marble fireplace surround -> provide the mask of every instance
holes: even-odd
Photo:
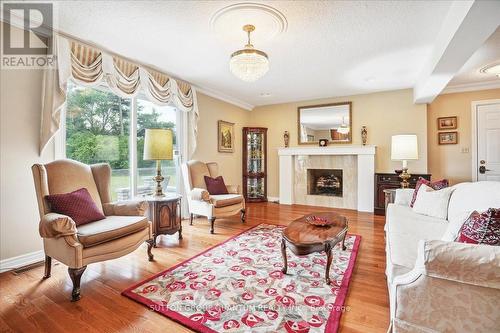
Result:
[[[370,145],[365,146],[357,145],[343,145],[341,146],[315,147],[300,147],[282,148],[278,150],[279,160],[279,200],[281,204],[301,204],[353,209],[366,212],[374,212],[374,188],[375,156],[376,146]],[[344,178],[343,197],[332,197],[312,195],[307,195],[307,168],[342,169]]]

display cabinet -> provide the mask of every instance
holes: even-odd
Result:
[[[267,128],[253,127],[243,127],[243,194],[247,202],[258,202],[267,201]]]

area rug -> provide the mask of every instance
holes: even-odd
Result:
[[[283,226],[261,224],[244,232],[189,259],[125,290],[122,294],[198,332],[336,332],[338,328],[340,317],[345,308],[343,307],[358,250],[361,237],[348,234],[345,241],[346,251],[342,251],[339,243],[335,248],[330,272],[331,284],[327,286],[324,280],[326,261],[326,253],[317,253],[305,256],[296,256],[288,250],[288,274],[280,272],[283,265],[280,246]]]

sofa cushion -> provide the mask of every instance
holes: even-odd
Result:
[[[242,203],[244,199],[242,195],[234,194],[223,194],[221,195],[211,195],[210,198],[211,203],[217,208],[224,207],[236,204]]]
[[[452,194],[454,188],[444,188],[440,190],[435,190],[428,186],[422,183],[418,191],[417,198],[413,206],[413,211],[416,213],[429,216],[443,219],[447,219],[449,201]]]
[[[500,246],[500,209],[489,208],[486,212],[480,213],[474,211],[462,226],[458,240],[458,242],[477,244],[485,244],[489,245]]]
[[[100,220],[105,218],[105,216],[97,206],[86,188],[81,188],[77,190],[69,193],[53,194],[47,195],[46,198],[50,205],[50,208],[52,212],[68,216],[74,221],[77,226]]]
[[[413,207],[417,198],[418,190],[419,190],[421,185],[426,185],[430,187],[434,190],[439,190],[445,188],[449,186],[449,181],[446,179],[442,179],[437,181],[431,182],[421,177],[420,176],[415,186],[415,191],[413,192],[413,196],[410,203],[410,207]]]
[[[147,218],[143,216],[108,216],[104,219],[99,221],[89,223],[78,227],[77,232],[78,239],[82,243],[84,247],[89,247],[116,239],[139,231],[149,227],[149,223]]]
[[[490,181],[480,181],[482,182],[466,183],[461,183],[453,186],[455,190],[450,199],[448,210],[448,215],[449,225],[441,240],[454,241],[458,236],[458,234],[464,222],[470,215],[475,210],[480,212],[485,211],[489,208],[494,207],[498,207],[500,200],[500,182]]]
[[[411,207],[389,204],[386,214],[386,224],[385,224],[388,258],[392,264],[403,266],[412,269],[414,266],[417,255],[417,245],[420,239],[429,240],[440,239],[445,231],[448,224],[446,220],[414,213]]]

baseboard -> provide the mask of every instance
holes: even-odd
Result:
[[[41,261],[45,259],[45,255],[43,250],[37,251],[6,259],[0,261],[0,273],[8,271],[21,267],[35,263]]]
[[[268,201],[271,202],[279,202],[279,197],[267,197]]]

